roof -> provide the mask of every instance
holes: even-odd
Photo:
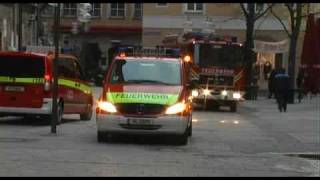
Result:
[[[0,55],[15,56],[32,56],[45,57],[49,55],[45,53],[39,53],[27,52],[23,52],[7,51],[0,51]],[[78,59],[75,56],[67,54],[59,54],[59,57],[73,59]]]
[[[164,61],[182,61],[182,59],[180,58],[163,57],[159,56],[160,57],[150,56],[128,56],[124,57],[116,56],[115,59],[119,59],[120,61],[120,59],[131,60],[151,60],[155,61],[153,60]]]

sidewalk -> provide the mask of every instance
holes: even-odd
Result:
[[[242,110],[249,112],[254,116],[253,119],[254,119],[253,123],[262,128],[263,127],[264,132],[268,134],[277,138],[280,143],[288,144],[287,148],[279,150],[285,152],[291,151],[293,153],[304,152],[320,152],[320,96],[311,98],[310,100],[308,96],[304,98],[300,104],[296,100],[294,104],[288,104],[287,108],[287,112],[280,113],[277,106],[275,99],[268,99],[265,97],[258,97],[258,100],[254,101],[246,101],[240,105],[245,109]]]

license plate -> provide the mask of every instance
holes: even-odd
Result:
[[[148,119],[128,119],[128,124],[135,125],[152,125],[152,120]]]
[[[24,92],[25,91],[24,87],[18,86],[6,86],[5,89],[5,91],[14,92]]]

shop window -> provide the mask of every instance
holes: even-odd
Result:
[[[125,4],[123,3],[111,3],[110,8],[111,11],[110,14],[111,17],[119,17],[123,18],[125,15]]]
[[[75,3],[64,3],[63,6],[63,16],[68,16],[73,17],[77,15],[77,4]]]
[[[141,19],[142,15],[142,3],[135,3],[134,6],[134,18],[139,19]]]

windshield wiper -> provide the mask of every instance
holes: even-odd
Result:
[[[172,84],[161,81],[153,80],[128,80],[124,82],[127,83],[136,83],[140,84],[141,82],[141,84],[146,83],[159,84],[170,85],[174,85]]]

